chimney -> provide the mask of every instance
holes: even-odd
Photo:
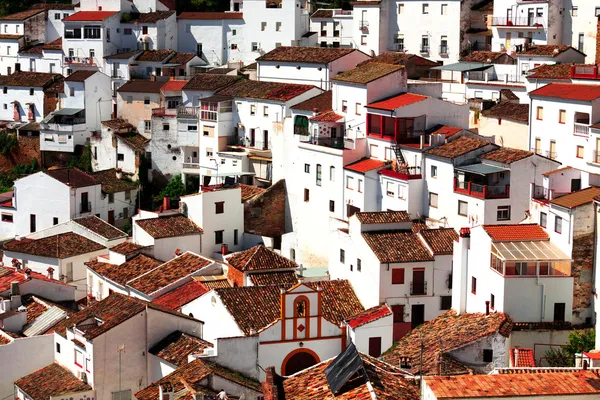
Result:
[[[490,314],[490,301],[488,300],[485,301],[486,316],[489,316]]]
[[[163,211],[168,211],[170,208],[170,200],[169,196],[164,196],[163,201]]]
[[[47,272],[47,276],[49,279],[53,279],[53,277],[54,269],[52,267],[48,267]]]
[[[513,364],[512,366],[513,368],[518,367],[518,361],[519,349],[520,348],[516,347],[514,348],[513,349]]]
[[[22,304],[22,302],[20,292],[19,283],[17,282],[11,282],[10,308],[13,309],[18,309]]]
[[[265,380],[266,386],[266,390],[269,393],[265,393],[265,400],[278,400],[279,398],[278,387],[277,382],[279,377],[277,375],[273,366],[271,366],[266,368],[265,372],[266,376]]]
[[[595,63],[596,65],[600,64],[600,16],[598,17],[597,26],[596,44],[596,48]]]
[[[470,242],[470,228],[460,228],[458,242],[454,242],[452,277],[452,308],[459,314],[465,313],[467,308],[468,284],[468,261]]]
[[[159,399],[157,400],[173,400],[174,395],[174,391],[173,386],[171,383],[167,382],[166,383],[160,384],[159,387]]]
[[[221,254],[224,256],[228,254],[228,245],[226,244],[222,244],[221,249]]]

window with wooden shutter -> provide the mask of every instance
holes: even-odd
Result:
[[[393,268],[392,271],[392,284],[404,284],[404,277],[405,273],[404,268]]]

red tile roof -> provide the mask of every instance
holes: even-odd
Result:
[[[33,7],[29,9],[24,11],[23,11],[11,14],[6,16],[0,17],[0,21],[20,21],[24,20],[41,13],[45,11],[44,9],[34,8]]]
[[[288,101],[309,91],[316,88],[315,86],[303,84],[293,84],[277,82],[271,82],[247,80],[243,79],[232,85],[218,91],[217,94],[222,95],[245,98],[281,101]]]
[[[122,93],[154,93],[159,94],[164,83],[165,82],[160,81],[142,80],[130,80],[118,88],[117,92]]]
[[[425,242],[434,255],[453,255],[453,243],[458,240],[458,233],[452,228],[439,228],[437,229],[422,229],[418,231],[420,236]]]
[[[197,20],[214,20],[237,19],[243,19],[243,13],[239,12],[183,12],[176,18],[180,19]]]
[[[349,326],[354,329],[382,318],[392,315],[392,311],[386,303],[382,305],[376,306],[356,314],[351,317],[346,321]]]
[[[483,154],[480,158],[484,160],[494,161],[505,164],[510,164],[516,162],[534,155],[534,153],[529,151],[524,150],[505,147],[502,147],[487,153]]]
[[[85,22],[90,21],[101,21],[114,15],[118,13],[115,11],[79,11],[63,19],[63,21],[80,21]]]
[[[249,278],[252,283],[257,286],[274,285],[293,285],[299,282],[298,281],[295,271],[275,271],[273,272],[269,272],[253,273],[249,275]]]
[[[595,197],[600,195],[600,187],[595,187],[593,186],[574,192],[555,198],[550,201],[551,204],[559,206],[570,209],[578,207],[582,205],[592,203]]]
[[[182,215],[173,215],[175,216],[170,216],[137,220],[135,222],[138,226],[155,239],[180,236],[201,234],[203,230],[188,218]]]
[[[386,166],[386,162],[380,160],[368,158],[365,158],[360,160],[356,161],[345,166],[344,169],[364,174],[369,171],[382,168]]]
[[[323,112],[322,112],[310,118],[311,121],[316,122],[336,122],[344,118],[344,117],[336,113],[331,110]]]
[[[92,176],[76,168],[55,168],[44,171],[45,174],[59,181],[68,186],[75,188],[79,188],[83,187],[92,186],[98,184]]]
[[[529,74],[527,75],[527,79],[531,79],[566,80],[571,80],[571,70],[572,64],[566,63],[564,64],[544,64],[540,66],[529,71]]]
[[[570,166],[566,166],[566,167],[561,168],[547,172],[543,174],[542,175],[547,177],[558,173],[561,173],[568,170],[572,169],[574,168]]]
[[[173,310],[177,310],[199,297],[210,291],[210,288],[203,284],[195,280],[193,280],[153,300],[153,303],[158,304]]]
[[[327,64],[358,50],[350,48],[307,47],[289,46],[281,46],[276,48],[256,59],[256,61],[294,62]]]
[[[18,284],[22,284],[31,280],[37,280],[44,281],[57,284],[68,285],[62,281],[48,278],[46,275],[31,271],[30,275],[31,279],[27,279],[24,272],[15,270],[16,268],[4,266],[0,266],[0,293],[10,290],[11,282],[17,282]]]
[[[213,348],[213,344],[200,338],[179,331],[175,331],[151,347],[149,353],[161,358],[178,367],[182,367],[188,363],[188,356],[191,354],[200,354],[204,348]]]
[[[251,185],[242,184],[238,184],[241,190],[241,196],[242,202],[245,202],[264,192],[265,192],[266,189]]]
[[[510,349],[511,367],[516,368],[530,368],[535,367],[535,361],[533,355],[533,349],[529,348],[522,348],[516,347]],[[515,361],[515,355],[517,356]]]
[[[268,248],[261,244],[244,251],[234,253],[227,257],[226,262],[239,271],[262,271],[271,270],[290,269],[295,270],[298,266],[296,263]]]
[[[138,254],[125,262],[125,263],[118,265],[96,261],[91,261],[84,263],[89,269],[106,278],[120,285],[124,285],[131,280],[136,278],[156,268],[163,263],[160,261],[142,254]]]
[[[142,293],[149,295],[165,287],[185,278],[190,275],[198,271],[214,262],[213,260],[200,256],[190,252],[187,252],[182,255],[175,258],[163,264],[151,271],[128,282],[128,286]]]
[[[99,71],[89,70],[78,70],[73,73],[65,78],[65,81],[72,82],[83,82],[89,78],[90,77],[96,74]]]
[[[0,76],[2,85],[6,86],[25,87],[46,88],[50,85],[59,83],[62,84],[63,79],[62,75],[51,73],[20,71],[15,71],[10,75],[4,75]]]
[[[4,250],[23,254],[35,255],[44,257],[64,259],[105,249],[104,246],[85,237],[73,232],[67,232],[39,239],[31,240],[14,240],[4,244]]]
[[[489,109],[483,111],[482,115],[486,117],[490,117],[494,118],[510,120],[520,122],[524,122],[528,124],[529,120],[529,104],[524,104],[514,103],[509,101],[505,101],[500,103],[493,106]]]
[[[450,137],[454,135],[459,132],[463,131],[463,128],[462,128],[451,126],[442,125],[430,132],[431,135],[435,134],[439,134],[443,135],[447,137]]]
[[[490,145],[490,142],[486,140],[465,136],[463,136],[436,147],[432,148],[426,151],[428,154],[445,158],[453,159],[486,146]]]
[[[429,97],[421,95],[410,93],[402,93],[402,94],[386,99],[369,104],[365,107],[391,111],[399,108],[413,104],[426,100]]]
[[[587,352],[583,352],[584,355],[589,358],[593,360],[600,360],[600,350],[594,350]]]
[[[168,91],[174,91],[178,92],[182,91],[183,87],[187,85],[189,81],[185,80],[170,80],[162,86],[161,91],[165,92]]]
[[[582,54],[584,54],[573,47],[568,45],[556,44],[550,44],[546,45],[535,45],[521,52],[517,53],[517,56],[525,55],[530,56],[540,56],[545,57],[550,56],[555,57],[564,52],[571,49]]]
[[[410,215],[405,211],[378,211],[376,212],[361,212],[355,213],[356,218],[358,219],[361,224],[393,224],[398,223],[411,222]]]
[[[14,382],[15,386],[19,387],[27,396],[33,400],[48,400],[52,397],[63,395],[74,395],[78,393],[93,390],[90,386],[79,379],[70,371],[56,363],[53,363],[22,378]]]
[[[439,399],[478,398],[518,397],[547,396],[553,398],[557,396],[580,395],[591,394],[600,395],[600,379],[595,371],[585,370],[557,373],[503,374],[460,376],[427,377],[426,382],[438,400]]]
[[[341,73],[331,78],[333,80],[337,82],[345,82],[365,85],[371,82],[398,71],[404,69],[404,66],[373,62],[369,62],[350,70]]]
[[[228,288],[232,287],[227,279],[224,275],[216,276],[194,276],[193,279],[201,283],[210,289],[210,290],[220,288]]]
[[[554,98],[567,100],[590,101],[600,98],[600,85],[589,85],[565,83],[555,83],[553,82],[529,93],[530,96],[534,96]]]
[[[538,224],[508,224],[504,225],[482,225],[483,228],[493,241],[525,241],[544,240],[548,240],[549,238],[548,234]]]
[[[73,222],[99,235],[104,238],[109,240],[118,238],[127,237],[126,233],[118,229],[112,225],[98,217],[94,215],[94,216],[83,217],[79,218],[73,219]]]
[[[492,313],[488,316],[482,313],[463,313],[458,315],[455,310],[449,310],[433,320],[428,321],[413,330],[399,341],[383,356],[383,360],[393,365],[399,365],[400,359],[406,357],[411,360],[412,366],[411,370],[413,374],[438,375],[438,359],[442,358],[442,374],[468,373],[471,369],[446,357],[446,353],[495,334],[499,334],[504,337],[509,337],[512,330],[513,320],[505,313]],[[422,372],[420,358],[421,354],[423,355]]]
[[[236,76],[224,75],[220,74],[202,73],[194,76],[190,79],[183,89],[186,90],[215,91],[229,86],[241,79]]]
[[[11,40],[15,40],[19,39],[24,36],[20,34],[0,34],[0,40],[4,40],[6,39]]]
[[[109,250],[119,254],[125,255],[129,255],[143,248],[144,248],[144,246],[128,241],[126,241],[122,243],[112,247]]]
[[[426,262],[434,260],[433,256],[421,241],[417,235],[411,231],[383,231],[361,232],[363,238],[380,263],[396,263],[419,262]]]
[[[291,108],[296,110],[321,112],[328,111],[332,110],[332,91],[327,91],[320,94],[293,106]]]
[[[438,65],[437,63],[416,55],[408,53],[402,52],[384,52],[368,60],[361,62],[356,66],[361,66],[370,62],[374,62],[379,63],[397,65],[409,65],[413,64],[419,66],[433,67]]]

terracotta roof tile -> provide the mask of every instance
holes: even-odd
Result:
[[[246,250],[234,253],[227,257],[226,262],[239,271],[260,271],[286,269],[295,269],[299,266],[294,262],[270,249],[261,244]]]
[[[122,119],[114,119],[112,120],[108,120],[102,121],[102,125],[104,125],[113,130],[124,130],[131,131],[135,129],[135,127],[130,123],[129,122]]]
[[[309,63],[327,64],[358,50],[350,48],[338,48],[316,47],[281,46],[280,46],[276,48],[256,59],[256,61],[298,62]]]
[[[78,1],[77,3],[38,3],[34,4],[29,8],[32,9],[42,9],[47,11],[50,10],[73,10],[81,5]]]
[[[494,0],[484,0],[476,4],[471,7],[471,10],[476,11],[478,11],[493,12]]]
[[[30,8],[30,9],[23,11],[11,14],[6,16],[0,17],[0,21],[19,21],[24,20],[41,13],[45,11],[43,9],[35,8]]]
[[[312,85],[283,83],[277,82],[271,82],[247,80],[241,80],[234,84],[218,91],[217,94],[236,97],[258,99],[280,101],[288,101],[305,93],[316,88]]]
[[[333,9],[319,9],[311,15],[311,18],[332,18],[333,16]]]
[[[24,36],[21,34],[0,34],[0,40],[15,40],[19,39]]]
[[[93,232],[96,233],[106,239],[114,239],[127,236],[126,233],[118,229],[112,225],[101,219],[96,216],[88,216],[74,219],[73,222],[84,227]]]
[[[419,66],[428,66],[433,67],[438,65],[436,62],[428,60],[422,57],[413,54],[402,52],[384,52],[368,60],[361,62],[356,66],[361,66],[370,62],[374,62],[379,63],[395,65],[408,65],[413,64]]]
[[[138,153],[142,153],[146,151],[146,147],[151,140],[134,131],[127,132],[115,132],[115,134],[118,138],[122,139],[123,143],[129,147],[134,151]]]
[[[237,12],[183,12],[176,18],[180,19],[197,20],[215,20],[238,19],[243,19],[243,13]]]
[[[548,240],[549,238],[548,234],[537,224],[508,224],[504,225],[482,225],[483,228],[493,241],[523,241],[544,240]]]
[[[477,138],[463,136],[434,148],[427,150],[427,154],[445,158],[453,159],[486,146],[491,144],[489,141]]]
[[[219,288],[228,288],[232,287],[227,278],[223,275],[219,276],[196,276],[192,278],[201,283],[205,286],[211,290]]]
[[[124,285],[131,280],[136,278],[156,268],[163,263],[160,261],[142,254],[140,254],[119,265],[95,261],[90,261],[85,263],[89,269],[106,278],[120,285]]]
[[[344,118],[344,117],[338,114],[331,110],[323,112],[322,112],[310,118],[311,121],[316,122],[336,122]]]
[[[252,283],[257,286],[274,285],[293,285],[299,282],[294,271],[276,271],[274,272],[269,272],[253,273],[249,275],[249,278]]]
[[[436,375],[438,371],[438,360],[441,355],[492,335],[499,334],[508,338],[512,330],[513,320],[505,313],[492,313],[488,316],[482,313],[465,313],[458,315],[453,309],[432,320],[428,321],[413,330],[399,341],[383,356],[383,360],[393,365],[399,365],[401,357],[408,357],[412,362],[412,373],[417,374],[421,372],[426,375]],[[467,372],[467,368],[450,362],[447,366],[452,367],[454,371],[447,370],[442,367],[442,374],[450,374],[454,372],[462,373]],[[423,343],[423,366],[421,371],[420,364],[421,347]]]
[[[559,206],[570,209],[578,207],[585,204],[592,203],[596,196],[600,195],[600,187],[595,187],[593,186],[555,198],[550,201],[551,204]]]
[[[57,50],[62,51],[62,37],[59,37],[59,38],[51,42],[45,44],[44,43],[43,50],[50,51],[55,51]]]
[[[138,186],[135,182],[122,178],[121,179],[117,178],[115,169],[110,169],[106,170],[89,173],[94,179],[97,183],[101,184],[101,188],[104,193],[115,193],[125,191],[134,190],[138,188]]]
[[[171,216],[137,220],[135,222],[138,226],[155,239],[159,239],[169,237],[193,235],[202,233],[202,229],[195,224],[192,220],[182,215],[175,215]]]
[[[88,384],[79,379],[70,371],[56,363],[53,363],[22,378],[13,383],[24,392],[33,400],[46,400],[56,396],[68,394],[72,395],[80,392],[91,391],[92,389]]]
[[[144,246],[128,241],[126,241],[122,243],[112,247],[109,250],[119,254],[125,255],[129,255],[134,253],[144,248]]]
[[[154,93],[159,94],[164,83],[165,82],[160,81],[144,80],[130,80],[118,88],[120,89],[116,90],[120,93]]]
[[[453,255],[453,243],[458,240],[458,235],[453,228],[439,228],[437,229],[429,229],[419,230],[419,234],[431,250],[434,255]]]
[[[41,55],[43,54],[43,50],[45,45],[42,43],[36,43],[38,44],[28,45],[24,47],[19,50],[19,54]],[[2,35],[0,35],[0,40],[2,37]]]
[[[128,282],[128,286],[142,293],[149,295],[178,281],[184,279],[188,276],[198,271],[214,262],[214,261],[187,251],[183,254],[136,278]]]
[[[266,189],[251,185],[239,184],[239,185],[241,189],[241,196],[242,202],[246,202],[248,200],[264,192],[265,190]]]
[[[550,56],[555,57],[564,52],[571,49],[582,54],[580,51],[568,45],[552,44],[546,45],[535,45],[521,52],[517,53],[517,56],[523,55],[530,56],[540,56],[545,57]]]
[[[133,51],[125,52],[112,54],[104,57],[105,59],[110,60],[129,59],[129,58],[137,56],[142,51],[140,50],[135,50]]]
[[[56,82],[62,82],[63,78],[62,76],[58,74],[37,72],[18,71],[8,75],[3,76],[2,80],[2,84],[6,86],[25,87],[33,87],[44,88]]]
[[[292,105],[292,109],[306,111],[312,111],[321,112],[328,111],[332,110],[332,91],[327,91],[320,94],[293,106]]]
[[[191,53],[177,52],[174,56],[167,61],[168,64],[176,64],[180,65],[185,64],[192,60],[196,55],[195,53]]]
[[[63,19],[63,21],[72,21],[83,22],[102,21],[116,14],[116,11],[79,11]]]
[[[465,56],[460,59],[461,62],[472,62],[489,63],[493,63],[498,59],[503,56],[507,56],[509,58],[515,60],[507,54],[502,52],[484,51],[473,51],[472,53]]]
[[[571,80],[571,64],[544,64],[540,66],[529,71],[526,79],[544,79],[553,80],[557,79],[566,80]]]
[[[178,367],[182,367],[188,363],[188,355],[201,353],[204,348],[213,348],[213,344],[200,338],[179,331],[175,331],[151,347],[149,353],[161,358]]]
[[[486,117],[490,117],[515,121],[529,123],[529,104],[522,104],[510,102],[501,102],[482,112],[482,115]]]
[[[377,212],[362,212],[354,213],[361,224],[393,224],[398,223],[411,222],[409,214],[405,211],[381,211]]]
[[[193,280],[189,282],[165,294],[164,294],[153,300],[153,303],[158,304],[173,310],[178,310],[185,305],[198,298],[211,290],[210,288],[198,281]]]
[[[533,349],[529,348],[522,348],[516,347],[510,349],[511,366],[515,368],[531,368],[535,367],[535,362],[533,354]],[[516,360],[514,359],[516,354]]]
[[[386,64],[382,63],[370,62],[368,63],[347,71],[341,73],[331,78],[333,81],[344,82],[363,84],[363,85],[403,69],[405,67],[398,65]]]
[[[433,256],[420,240],[417,235],[411,231],[384,231],[362,232],[361,235],[367,244],[381,263],[391,263],[422,262],[433,261]]]
[[[99,71],[89,70],[79,70],[72,73],[72,74],[65,78],[65,81],[72,82],[83,82],[89,78],[90,77],[96,74]]]
[[[63,183],[68,186],[75,188],[78,188],[96,185],[97,183],[94,178],[90,175],[76,168],[56,168],[54,169],[50,169],[43,172],[47,175]]]
[[[554,397],[571,395],[600,394],[600,379],[594,371],[585,370],[558,373],[501,374],[462,376],[429,377],[425,380],[437,399],[482,398],[508,397],[512,398],[521,397]]]
[[[153,11],[155,12],[143,13],[129,13],[130,18],[127,21],[122,18],[121,23],[128,23],[132,24],[137,22],[138,23],[155,23],[159,21],[167,19],[171,16],[175,14],[175,11]]]
[[[544,173],[543,176],[550,176],[559,173],[572,169],[574,167],[568,166],[561,168]]]
[[[353,329],[372,322],[385,317],[392,315],[392,311],[387,304],[377,306],[373,307],[358,313],[346,320],[347,324]]]
[[[369,104],[365,107],[370,108],[392,111],[398,108],[404,107],[413,104],[426,100],[428,97],[422,95],[410,93],[404,93],[382,100]]]
[[[11,284],[12,282],[16,282],[20,285],[31,280],[37,280],[49,282],[57,284],[66,285],[63,281],[48,278],[46,275],[33,271],[32,270],[30,274],[31,278],[28,280],[23,271],[17,271],[16,268],[5,266],[0,266],[0,293],[10,290]]]
[[[236,76],[217,74],[205,73],[203,74],[198,74],[191,78],[184,87],[183,90],[215,91],[229,86],[241,79]]]
[[[380,160],[368,158],[366,158],[356,161],[345,166],[344,169],[364,174],[366,172],[373,170],[382,168],[386,166],[386,162]]]
[[[444,125],[440,125],[438,126],[437,126],[429,132],[430,135],[437,134],[444,135],[446,138],[454,136],[455,134],[460,132],[464,130],[465,129],[457,127]]]
[[[534,96],[556,98],[567,100],[590,101],[600,98],[600,85],[589,85],[565,83],[557,83],[553,82],[529,93],[530,96]]]
[[[45,257],[64,259],[105,249],[105,247],[98,243],[72,232],[68,232],[33,240],[10,241],[4,244],[4,249],[8,251]]]
[[[257,331],[267,326],[280,317],[281,306],[280,301],[280,286],[247,286],[222,289],[215,289],[215,294],[217,294],[244,334],[249,335],[252,329]],[[322,287],[322,316],[334,324],[338,324],[348,318],[364,310],[348,281],[344,280],[337,280],[333,281],[309,282],[304,284],[315,290],[318,284]]]
[[[524,159],[530,157],[534,155],[534,153],[529,151],[519,149],[504,147],[500,147],[500,148],[484,154],[479,157],[483,160],[487,160],[505,164],[510,164]]]

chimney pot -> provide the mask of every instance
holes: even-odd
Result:
[[[164,196],[163,201],[163,211],[168,211],[170,208],[170,200],[169,196]]]
[[[47,276],[49,279],[53,279],[53,275],[54,269],[52,267],[48,267],[47,272]]]
[[[226,244],[222,244],[221,249],[221,254],[223,255],[227,255],[228,253],[228,245]]]

